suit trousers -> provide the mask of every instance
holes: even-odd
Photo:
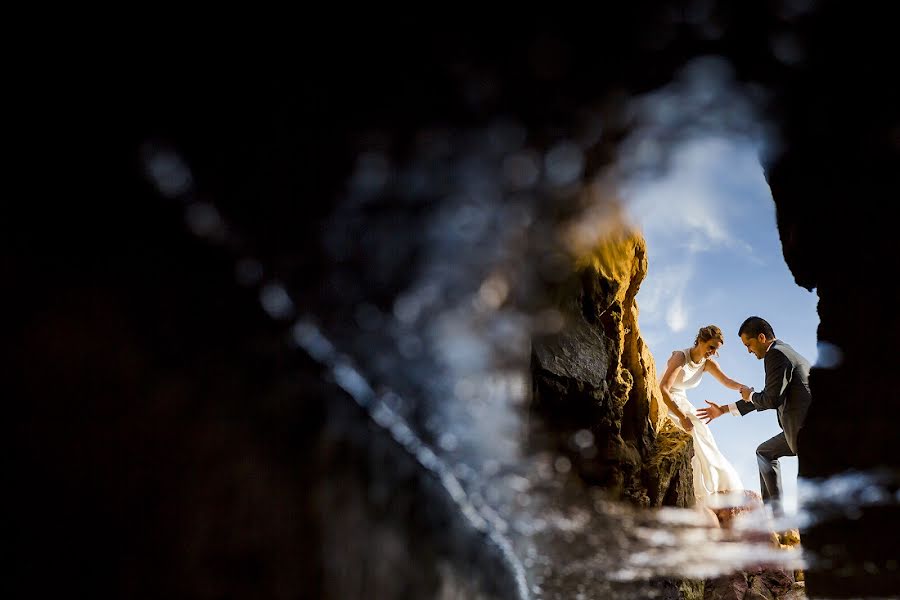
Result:
[[[783,431],[760,445],[757,449],[757,458],[760,477],[760,484],[763,501],[771,506],[774,516],[783,516],[783,509],[781,503],[781,494],[782,486],[780,468],[778,458],[795,455],[788,445],[784,432]]]

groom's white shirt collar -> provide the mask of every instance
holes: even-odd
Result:
[[[733,415],[737,416],[741,416],[740,412],[741,411],[737,410],[736,402],[728,404],[729,412]],[[766,351],[767,353],[777,340],[778,339],[773,339],[773,341],[767,346]],[[751,393],[750,397],[752,398],[753,391],[751,387]]]

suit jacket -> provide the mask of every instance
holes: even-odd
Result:
[[[779,424],[784,431],[787,442],[792,451],[796,454],[798,434],[803,425],[811,400],[808,378],[810,367],[809,362],[791,347],[777,338],[764,356],[765,380],[764,391],[751,394],[749,401],[739,400],[736,405],[742,416],[754,410],[759,411],[776,408]]]

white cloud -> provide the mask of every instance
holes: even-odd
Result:
[[[689,261],[679,262],[662,261],[651,256],[648,276],[642,285],[638,297],[642,326],[646,325],[649,328],[668,326],[671,331],[680,331],[686,326],[687,320],[686,296],[693,273],[693,263]]]
[[[685,328],[687,321],[687,315],[684,303],[683,295],[678,295],[669,306],[666,315],[666,322],[674,333],[681,331]]]
[[[691,140],[674,149],[668,169],[660,176],[652,178],[643,177],[626,183],[622,193],[629,216],[643,231],[650,255],[650,272],[640,295],[642,319],[652,325],[664,322],[673,333],[683,330],[688,322],[688,294],[696,271],[699,267],[700,255],[714,251],[734,253],[739,258],[758,265],[763,261],[754,254],[752,246],[742,237],[750,229],[745,226],[749,212],[759,212],[759,198],[770,202],[768,188],[755,155],[750,145],[716,137]]]
[[[730,197],[729,189],[723,189],[725,183],[735,186],[749,186],[767,194],[761,167],[748,147],[742,147],[720,137],[689,141],[674,150],[669,168],[661,177],[641,179],[627,183],[623,191],[629,215],[641,226],[649,240],[655,238],[683,247],[690,252],[701,252],[721,248],[727,248],[745,252],[751,251],[750,246],[729,228],[731,218],[740,218],[743,212],[741,204]],[[728,180],[721,180],[724,173]]]
[[[648,276],[642,284],[639,297],[641,313],[656,313],[662,311],[670,302],[672,298],[683,297],[687,283],[693,275],[692,263],[688,262],[661,261],[659,257],[653,256],[650,260]]]

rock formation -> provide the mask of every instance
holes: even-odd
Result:
[[[612,496],[645,507],[666,505],[686,507],[693,504],[690,436],[672,427],[664,427],[664,417],[654,362],[638,328],[636,295],[647,269],[646,245],[639,233],[622,228],[603,240],[591,253],[578,259],[573,275],[557,290],[557,303],[566,323],[559,334],[534,338],[532,356],[533,408],[558,438],[555,446],[570,457],[578,472],[588,482],[606,488]],[[578,431],[589,431],[597,447],[578,447]]]

